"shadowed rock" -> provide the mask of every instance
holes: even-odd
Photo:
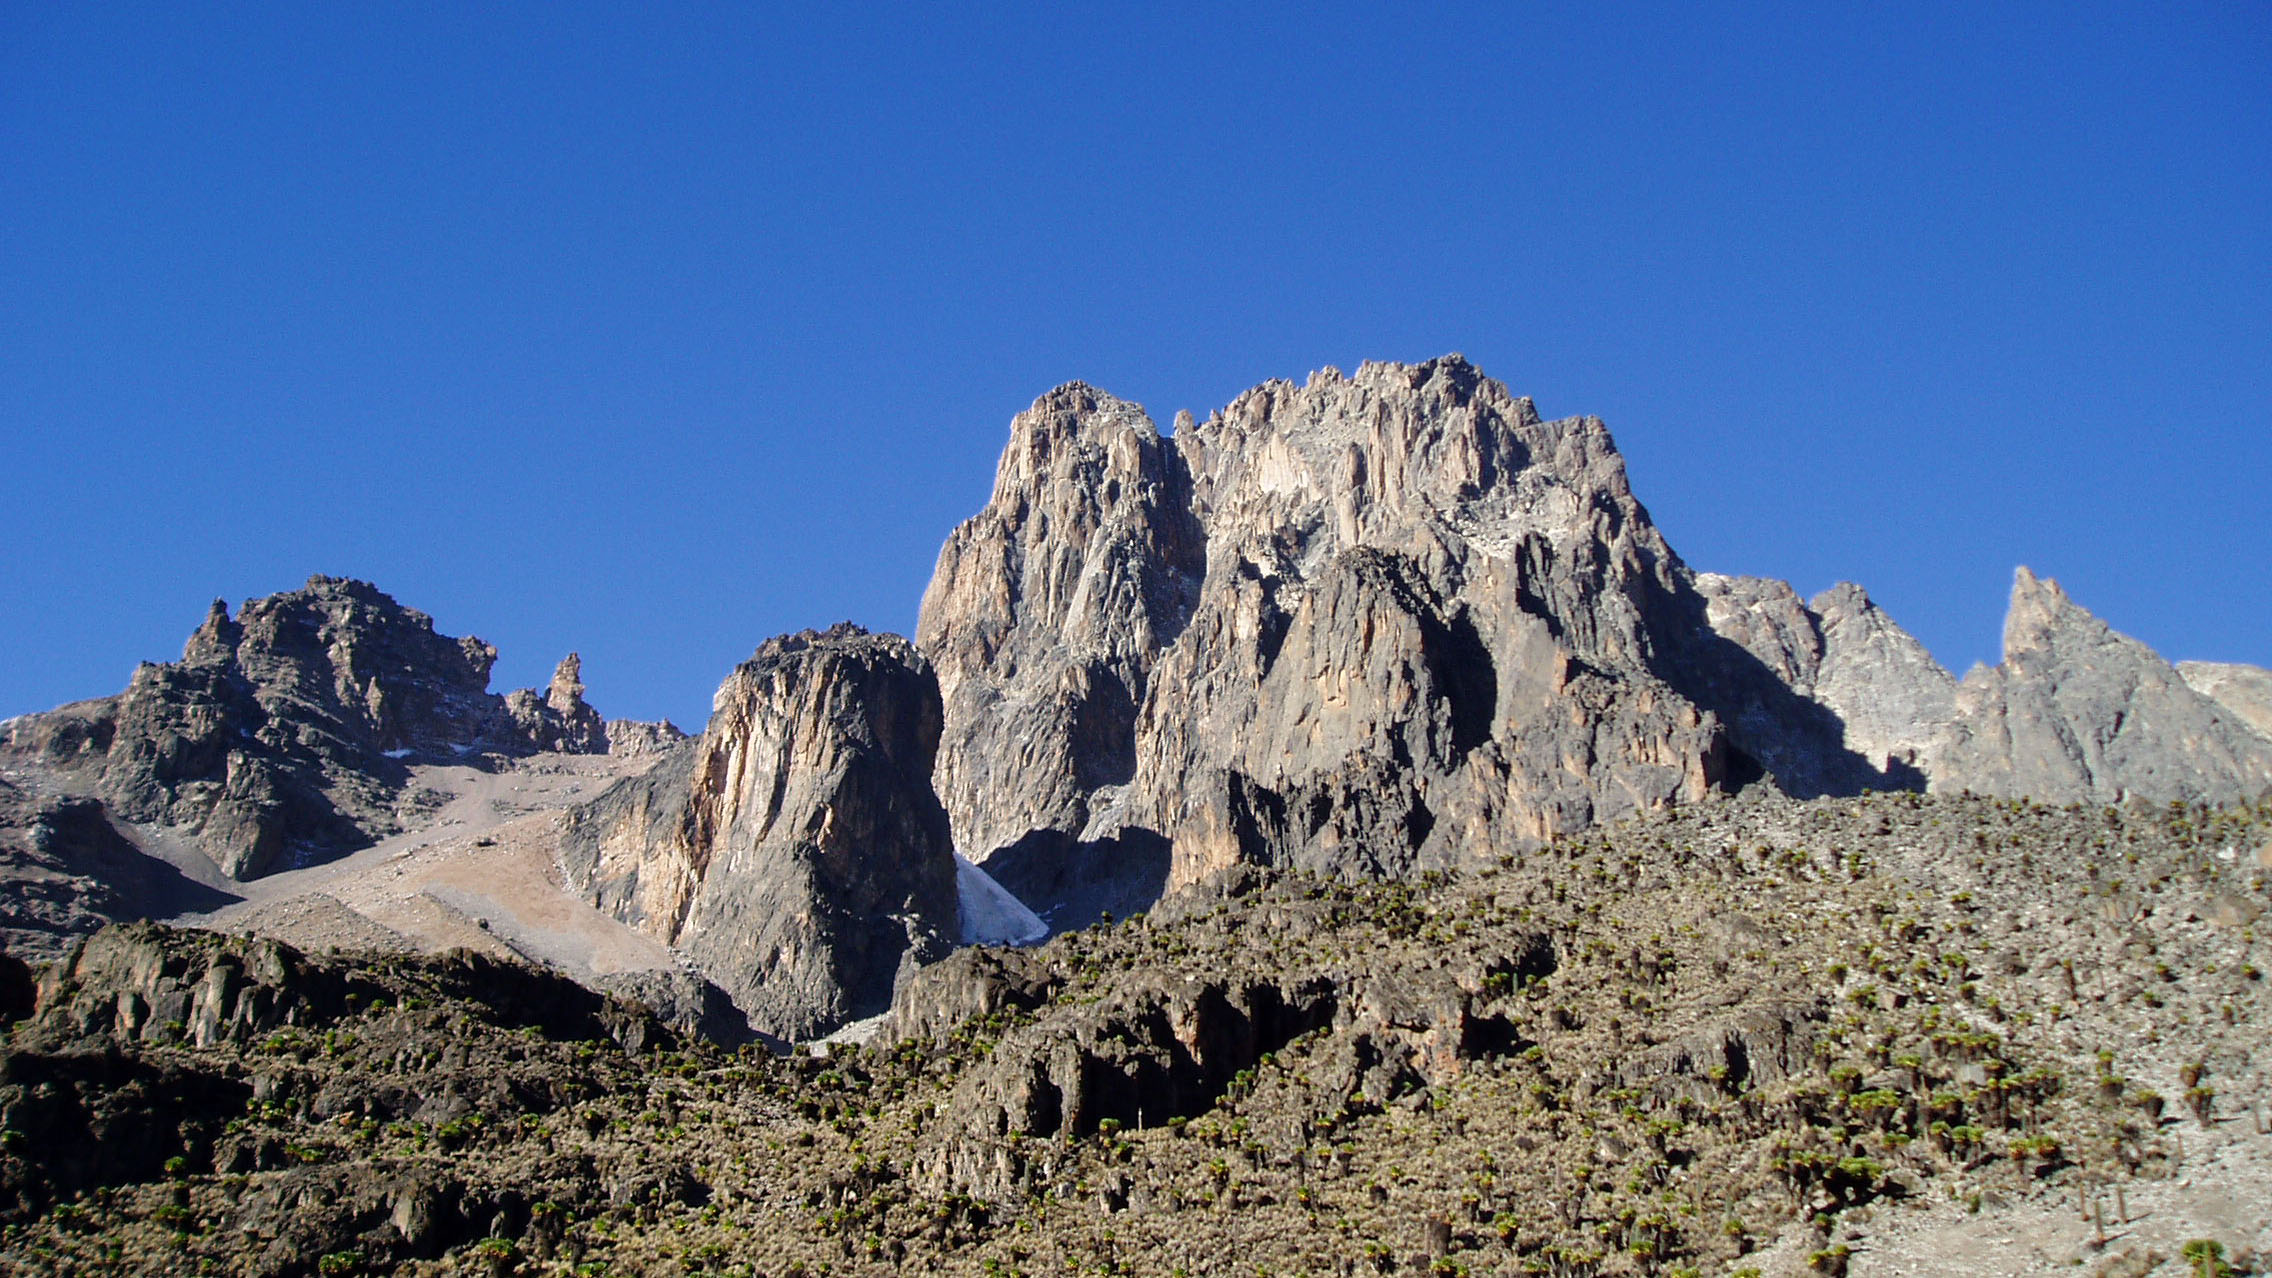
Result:
[[[432,620],[363,582],[316,575],[302,589],[247,602],[234,618],[218,600],[176,663],[144,663],[121,695],[10,721],[7,747],[86,786],[125,821],[166,826],[188,836],[227,874],[242,879],[357,848],[398,829],[408,761],[477,761],[484,753],[523,754],[542,748],[598,749],[597,717],[583,704],[572,657],[527,727],[486,686],[497,650],[477,638],[453,639],[435,632]]]

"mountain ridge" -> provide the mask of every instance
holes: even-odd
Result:
[[[588,706],[574,653],[544,690],[487,693],[494,648],[445,636],[369,584],[318,576],[300,590],[211,611],[174,664],[145,666],[127,692],[8,722],[4,755],[19,774],[7,813],[19,881],[42,884],[15,937],[67,937],[152,897],[108,882],[182,873],[139,851],[153,839],[186,839],[218,872],[170,891],[231,891],[292,860],[316,863],[437,819],[450,764],[511,772],[558,752],[620,755],[614,790],[598,799],[546,788],[557,888],[682,965],[641,980],[724,991],[761,1034],[804,1038],[878,1011],[905,967],[931,961],[959,938],[955,853],[1056,927],[1132,913],[1240,864],[1389,880],[1477,863],[1607,822],[1769,786],[1798,798],[1910,787],[2072,801],[2252,799],[2272,786],[2271,676],[2250,667],[2172,668],[2021,567],[2001,664],[1956,679],[1855,584],[1803,599],[1785,582],[1693,570],[1655,528],[1599,418],[1542,419],[1534,404],[1454,355],[1266,382],[1164,435],[1139,405],[1079,381],[1052,388],[1014,419],[986,506],[944,540],[911,641],[844,628],[772,640],[721,685],[710,731],[607,722]],[[869,781],[848,782],[844,759],[930,757],[922,777],[894,764]],[[583,972],[575,945],[503,939]],[[882,943],[851,921],[880,911],[903,920]],[[772,824],[794,794],[788,826],[835,833],[780,842]],[[840,922],[785,934],[768,921],[812,914]]]

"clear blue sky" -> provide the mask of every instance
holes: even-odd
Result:
[[[0,5],[0,715],[118,690],[138,659],[172,659],[209,602],[291,589],[313,572],[359,576],[504,650],[497,687],[536,683],[573,647],[603,712],[700,722],[717,680],[770,633],[843,619],[907,630],[941,539],[984,501],[1009,418],[1052,384],[1080,377],[1147,404],[1162,424],[1270,377],[1460,350],[1552,415],[1606,417],[1650,509],[1691,564],[1822,586],[1857,579],[1953,667],[1994,658],[2011,568],[2025,561],[2167,656],[2272,661],[2272,6],[2155,4],[1340,6],[708,5]]]

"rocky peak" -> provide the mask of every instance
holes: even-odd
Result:
[[[351,850],[396,827],[396,800],[409,777],[405,760],[478,761],[484,753],[523,754],[535,749],[604,749],[604,731],[588,706],[570,718],[549,706],[533,721],[546,732],[530,733],[486,685],[497,651],[479,638],[441,636],[428,615],[401,605],[369,583],[317,574],[301,589],[247,601],[233,617],[219,600],[186,643],[182,662],[142,665],[123,694],[34,717],[9,735],[10,746],[46,766],[62,767],[127,822],[164,825],[190,837],[229,875],[250,879],[291,860]],[[566,704],[582,706],[571,669],[568,684],[555,683]]]
[[[225,600],[216,598],[211,605],[206,621],[186,640],[182,661],[188,665],[207,665],[224,664],[233,659],[236,648],[242,640],[242,629],[231,618]]]
[[[571,652],[559,663],[545,691],[541,695],[532,689],[519,690],[505,697],[505,712],[518,729],[536,749],[573,753],[606,753],[610,748],[608,726],[596,710],[585,702],[579,654]]]
[[[929,786],[942,724],[939,697],[929,666],[906,640],[846,625],[771,639],[720,685],[706,732],[667,755],[649,774],[621,782],[570,817],[562,846],[569,887],[603,910],[673,947],[735,1000],[756,1030],[788,1038],[804,1038],[884,1009],[903,961],[937,955],[957,932],[955,866],[945,813]]]
[[[1815,773],[1816,789],[1835,789],[1810,760],[1782,757],[1794,751],[1803,755],[1841,749],[1867,768],[1882,770],[1896,789],[1921,782],[1920,761],[1929,741],[1953,717],[1955,681],[1918,641],[1881,610],[1859,586],[1843,582],[1805,602],[1786,582],[1697,572],[1692,587],[1706,603],[1706,620],[1713,633],[1741,647],[1774,682],[1756,682],[1770,693],[1788,690],[1824,729],[1814,741],[1792,730],[1790,702],[1778,705],[1772,696],[1748,698],[1733,717],[1740,738],[1771,742],[1757,752],[1786,778]]]
[[[2015,573],[2001,665],[1971,671],[1956,692],[1955,716],[1929,752],[1934,787],[2061,802],[2113,803],[2134,796],[2166,800],[2229,802],[2254,799],[2272,788],[2272,743],[2223,706],[2189,686],[2180,673],[2139,641],[2118,633],[2069,598],[2056,582],[2022,567]]]
[[[1720,722],[1674,686],[1648,618],[1658,600],[1684,589],[1683,570],[1629,491],[1622,462],[1598,420],[1548,421],[1457,355],[1416,365],[1377,363],[1259,386],[1164,442],[1134,407],[1084,386],[1061,388],[1018,419],[988,507],[947,540],[917,634],[940,671],[948,719],[939,782],[963,849],[1015,892],[1099,876],[1064,864],[1141,865],[1153,888],[1202,876],[1229,858],[1389,873],[1448,860],[1504,822],[1532,837],[1717,786],[1728,761]],[[1564,753],[1586,740],[1576,781]],[[1174,844],[1172,873],[1154,852]]]
[[[1159,652],[1186,624],[1205,556],[1183,462],[1138,406],[1074,382],[1050,392],[1014,420],[989,505],[948,539],[923,602],[916,641],[936,669],[947,716],[937,787],[956,816],[956,841],[976,859],[1038,831],[1071,836],[1088,822],[1088,797],[1101,786],[1127,780],[1133,768],[1133,723]]]

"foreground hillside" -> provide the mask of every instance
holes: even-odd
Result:
[[[2263,975],[2272,808],[2072,807],[1901,793],[1841,801],[1732,800],[1570,839],[1493,867],[1401,883],[1348,883],[1237,867],[1135,919],[1066,934],[1035,950],[968,950],[910,980],[872,1044],[778,1057],[678,1040],[636,1010],[540,972],[473,957],[304,958],[277,944],[144,927],[108,930],[47,975],[36,1012],[14,1023],[0,1080],[0,1268],[19,1273],[1012,1273],[1869,1273],[2192,1272],[2187,1245],[2210,1239],[2239,1261],[2272,1240],[2272,1145],[2259,1104],[2272,1063]],[[4,1004],[20,1016],[32,994],[15,981]]]

